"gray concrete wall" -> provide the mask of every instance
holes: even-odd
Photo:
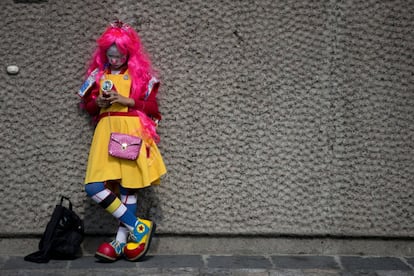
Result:
[[[162,138],[160,147],[169,171],[160,187],[140,191],[139,215],[157,220],[159,234],[264,235],[414,237],[414,61],[414,1],[248,1],[198,1],[127,0],[79,1],[75,0],[19,1],[5,0],[0,3],[1,24],[0,65],[4,69],[0,74],[0,112],[1,120],[0,235],[41,234],[60,193],[71,196],[76,209],[85,219],[88,233],[112,233],[116,225],[114,220],[85,196],[82,184],[93,129],[86,115],[78,109],[76,92],[83,79],[86,63],[94,47],[94,40],[104,29],[108,21],[118,17],[137,28],[162,80],[159,101],[164,117],[159,129]],[[5,73],[5,67],[12,64],[20,66],[20,74],[12,76]]]

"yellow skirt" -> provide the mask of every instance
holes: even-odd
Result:
[[[142,188],[155,184],[159,184],[160,177],[166,173],[166,168],[156,143],[152,140],[143,140],[138,159],[132,161],[113,157],[108,154],[108,145],[111,131],[116,132],[139,136],[141,125],[138,117],[116,116],[103,117],[99,122],[95,130],[89,154],[88,162],[85,180],[85,184],[93,182],[101,182],[113,180],[118,181],[123,187],[135,189]]]

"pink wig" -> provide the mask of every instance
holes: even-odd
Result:
[[[97,68],[99,69],[96,79],[97,84],[99,85],[99,81],[104,72],[105,68],[108,63],[106,53],[109,47],[115,44],[121,53],[128,55],[128,68],[132,81],[131,96],[142,96],[153,72],[150,61],[142,46],[139,36],[132,27],[119,21],[116,21],[109,26],[105,31],[97,40],[97,48],[94,53],[87,72],[88,75]]]

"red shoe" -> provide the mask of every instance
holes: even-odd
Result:
[[[103,262],[113,262],[119,259],[121,256],[123,252],[124,246],[125,248],[125,243],[122,243],[116,240],[114,240],[109,243],[102,243],[99,247],[95,254],[95,257],[99,260]]]
[[[146,254],[150,246],[152,236],[155,231],[156,227],[155,223],[151,222],[152,221],[142,219],[138,219],[133,232],[130,236],[132,242],[127,243],[124,249],[124,255],[127,260],[132,261],[137,261],[143,258]]]

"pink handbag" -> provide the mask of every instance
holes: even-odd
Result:
[[[138,137],[120,133],[112,132],[110,135],[110,140],[108,146],[108,151],[111,156],[123,159],[134,160],[138,159],[139,152],[141,147],[142,139]]]

